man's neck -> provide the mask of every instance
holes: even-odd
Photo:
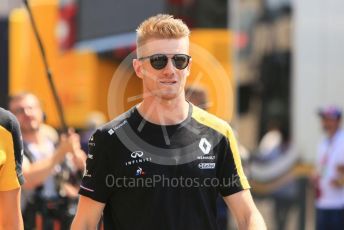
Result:
[[[153,123],[163,125],[170,125],[179,124],[187,118],[189,110],[189,103],[185,99],[181,97],[182,98],[178,98],[171,100],[161,100],[163,99],[156,100],[144,99],[137,107],[138,111],[144,118],[146,120]]]
[[[23,140],[28,143],[30,143],[39,144],[41,139],[40,137],[40,133],[39,130],[34,130],[30,131],[23,131],[22,136],[23,134]]]

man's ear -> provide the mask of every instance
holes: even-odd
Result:
[[[133,59],[133,67],[135,72],[138,77],[142,79],[144,74],[144,70],[142,66],[142,63],[137,59]]]

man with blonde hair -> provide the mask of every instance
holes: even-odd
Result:
[[[248,182],[243,172],[235,138],[231,129],[227,123],[186,101],[184,89],[191,65],[191,58],[189,54],[189,29],[182,21],[171,16],[159,14],[144,21],[137,29],[137,58],[133,60],[133,66],[137,76],[143,80],[143,101],[115,119],[97,130],[90,139],[86,171],[80,187],[78,209],[71,229],[95,229],[103,212],[104,225],[105,229],[133,230],[138,229],[164,229],[183,230],[190,229],[205,230],[216,229],[216,197],[220,192],[236,219],[240,229],[265,229],[265,224],[251,197]]]

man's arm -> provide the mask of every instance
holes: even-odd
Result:
[[[249,190],[244,190],[239,192],[238,192],[223,198],[225,202],[234,216],[238,225],[238,229],[243,230],[265,230],[266,226],[262,216],[256,207],[252,198],[251,194]]]
[[[68,135],[64,135],[66,134],[61,135],[61,140],[53,155],[45,159],[41,160],[31,163],[28,162],[28,160],[24,160],[22,170],[23,168],[23,173],[26,181],[22,188],[26,189],[31,189],[36,187],[44,182],[52,173],[52,171],[56,165],[61,163],[64,159],[66,154],[69,152],[73,152],[74,145],[77,145],[79,140],[74,132]]]
[[[23,226],[23,222],[21,213],[20,208],[20,188],[16,188],[8,191],[0,191],[0,202],[1,206],[0,217],[0,229],[7,229],[20,230],[24,229]]]
[[[77,212],[74,218],[71,228],[71,230],[92,230],[96,229],[103,211],[105,204],[103,203],[98,202],[87,197],[82,195],[80,195],[79,200],[77,211]]]
[[[52,174],[52,169],[53,171],[54,166],[62,162],[67,152],[61,151],[57,149],[54,154],[50,157],[49,158],[37,161],[38,162],[31,163],[27,160],[24,159],[22,168],[24,177],[25,177],[25,183],[23,186],[24,189],[31,189],[41,184],[46,180],[48,176]]]

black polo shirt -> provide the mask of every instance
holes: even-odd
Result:
[[[106,203],[104,211],[104,221],[105,229],[130,230],[142,229],[157,230],[166,229],[177,230],[202,229],[207,230],[216,229],[216,199],[219,192],[223,196],[227,196],[245,189],[250,188],[242,169],[236,141],[231,128],[227,123],[199,108],[190,104],[188,118],[181,123],[176,125],[162,126],[148,122],[139,114],[138,110],[134,107],[96,131],[89,141],[89,150],[86,170],[81,184],[79,193],[99,202]]]

